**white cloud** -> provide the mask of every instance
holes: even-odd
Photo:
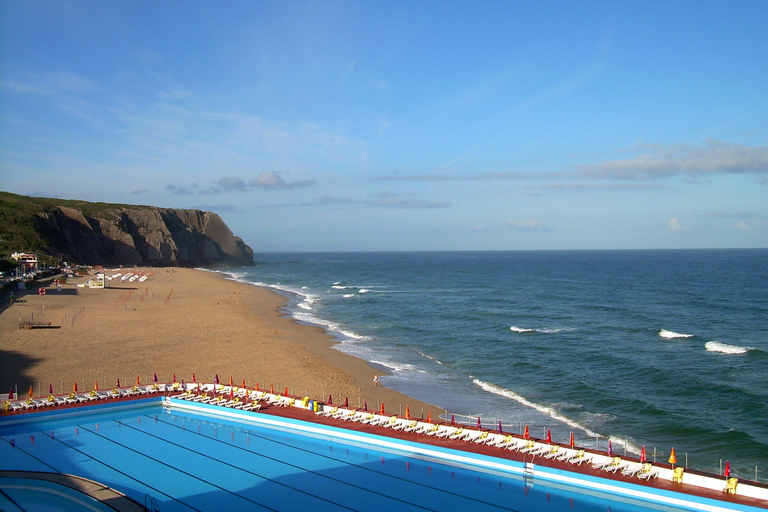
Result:
[[[285,180],[278,175],[274,173],[270,172],[261,172],[251,183],[252,186],[260,188],[282,188],[286,186]]]
[[[667,225],[669,230],[675,232],[686,231],[690,228],[681,224],[678,218],[671,218],[667,221]]]
[[[538,231],[547,229],[549,227],[546,223],[534,220],[508,220],[507,224],[515,228],[520,230],[533,231]]]

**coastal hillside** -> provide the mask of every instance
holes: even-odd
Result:
[[[238,237],[234,235],[217,213],[197,210],[89,202],[64,199],[28,197],[0,191],[0,258],[7,260],[12,252],[35,252],[43,263],[63,261],[84,265],[102,264],[107,265],[176,266],[186,267],[232,265],[252,265],[254,252]]]

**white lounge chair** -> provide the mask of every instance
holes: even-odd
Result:
[[[592,457],[585,454],[587,453],[582,449],[577,452],[574,456],[567,460],[568,462],[580,465],[585,462],[589,463],[592,459]]]
[[[658,470],[653,467],[650,463],[645,463],[643,468],[638,472],[636,476],[641,479],[648,480],[658,477]]]
[[[560,456],[562,451],[560,446],[554,445],[545,453],[541,455],[547,459],[555,459],[559,456]]]

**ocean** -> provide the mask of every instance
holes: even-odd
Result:
[[[728,459],[735,477],[768,482],[768,250],[641,250],[625,251],[416,252],[255,254],[256,266],[227,269],[232,278],[275,290],[289,298],[287,312],[300,322],[323,326],[339,342],[337,349],[364,359],[387,373],[381,382],[410,396],[438,406],[461,422],[496,428],[500,421],[506,431],[521,432],[527,424],[532,435],[543,438],[550,429],[553,440],[566,443],[572,430],[580,446],[637,455],[644,445],[649,458],[666,462],[673,447],[679,464],[718,474]]]

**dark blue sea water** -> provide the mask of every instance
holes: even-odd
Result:
[[[567,442],[570,431],[575,431],[577,444],[606,450],[609,439],[614,453],[638,453],[644,444],[649,456],[665,461],[674,447],[680,464],[716,473],[728,458],[737,477],[755,479],[768,482],[768,250],[692,250],[684,251],[600,251],[257,254],[255,267],[231,269],[235,279],[276,289],[290,298],[289,311],[299,321],[322,325],[340,341],[338,348],[388,371],[382,383],[455,414],[458,420],[475,423],[478,415],[487,427],[502,422],[506,431],[518,431],[528,424],[532,434],[542,438],[549,427],[555,440]]]

